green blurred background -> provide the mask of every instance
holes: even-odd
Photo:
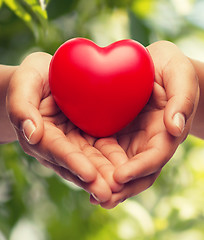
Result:
[[[69,240],[170,240],[174,239],[185,240],[204,240],[204,142],[194,137],[190,136],[178,149],[172,160],[165,166],[162,173],[154,185],[143,193],[125,202],[112,210],[105,210],[100,207],[90,205],[88,194],[56,176],[53,172],[43,167],[34,159],[24,154],[17,143],[9,144],[0,146],[0,240]],[[26,55],[35,51],[45,51],[52,54],[63,42],[73,37],[87,37],[102,46],[124,38],[133,38],[146,46],[150,43],[163,39],[169,40],[177,44],[188,56],[204,60],[204,1],[199,0],[91,0],[0,0],[0,64],[19,64]]]

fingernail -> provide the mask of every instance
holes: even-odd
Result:
[[[23,134],[25,138],[28,142],[28,143],[32,144],[31,138],[36,129],[35,125],[34,124],[31,120],[27,119],[29,120],[26,120],[24,121],[22,126],[23,132]]]
[[[100,201],[94,193],[91,194],[94,199],[99,202],[100,202]]]
[[[129,176],[125,179],[124,183],[127,183],[132,181],[136,179],[136,176]]]
[[[123,197],[120,201],[120,203],[122,203],[126,201],[127,200],[126,196],[124,199]]]
[[[77,176],[81,181],[86,182],[80,175],[77,175]]]
[[[174,124],[178,127],[181,133],[184,131],[185,125],[185,119],[184,115],[180,113],[176,113],[173,118],[173,120]]]
[[[127,198],[123,198],[119,200],[116,202],[116,205],[123,203]]]

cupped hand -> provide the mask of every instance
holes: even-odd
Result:
[[[123,189],[119,192],[113,194],[111,199],[105,203],[100,204],[105,208],[113,208],[119,203],[130,197],[134,196],[143,191],[152,185],[158,176],[163,167],[170,159],[181,142],[185,139],[189,132],[194,115],[197,107],[199,96],[199,91],[197,77],[193,67],[187,57],[172,43],[164,41],[159,41],[147,47],[154,63],[155,69],[155,81],[152,95],[148,103],[143,110],[132,123],[113,137],[117,141],[121,148],[127,155],[128,159],[125,163],[118,166],[114,173],[114,179],[121,184],[125,184]],[[117,158],[113,153],[109,155],[109,146],[103,143],[108,139],[99,140],[93,145],[113,163],[117,162]],[[97,202],[91,196],[91,202],[97,204]],[[114,151],[118,152],[119,148]]]
[[[101,202],[107,202],[111,197],[113,192],[117,192],[121,190],[123,184],[116,183],[112,176],[115,168],[111,162],[93,146],[96,139],[83,133],[66,118],[55,103],[50,91],[48,78],[49,64],[52,56],[45,53],[33,53],[27,57],[18,68],[11,79],[7,96],[7,107],[10,120],[14,127],[21,146],[26,153],[36,158],[41,163],[47,167],[51,168],[58,174],[64,178],[82,187],[96,199]],[[124,162],[124,158],[122,158],[120,163]]]
[[[58,174],[82,187],[91,194],[91,202],[95,204],[100,203],[103,208],[112,208],[122,201],[143,191],[153,184],[163,167],[173,155],[180,143],[184,140],[188,133],[196,110],[199,95],[197,79],[194,69],[189,61],[174,44],[162,41],[150,45],[148,49],[155,65],[155,80],[153,92],[151,98],[146,106],[133,122],[114,136],[108,138],[96,139],[82,132],[71,123],[61,112],[56,105],[50,93],[48,81],[48,68],[51,56],[46,54],[37,53],[26,58],[14,75],[9,88],[8,97],[8,109],[11,121],[15,127],[20,143],[25,151],[36,158],[43,164],[55,170]]]

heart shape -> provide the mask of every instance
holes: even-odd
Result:
[[[49,81],[51,92],[57,104],[64,114],[78,127],[85,132],[96,137],[105,137],[114,134],[123,128],[134,119],[147,103],[150,97],[152,91],[154,79],[154,68],[152,60],[146,48],[138,42],[131,40],[124,40],[118,41],[106,47],[102,48],[98,46],[90,40],[82,38],[76,38],[68,41],[61,45],[55,53],[50,63],[49,76]]]

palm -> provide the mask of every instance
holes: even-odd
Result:
[[[141,160],[142,167],[144,165],[143,171],[140,171],[143,169],[138,168],[138,172],[139,176],[136,177],[144,176],[159,170],[158,167],[158,163],[159,159],[151,159],[153,163],[151,165],[144,162],[149,160],[150,156],[154,156],[158,154],[162,155],[162,152],[165,152],[165,154],[172,155],[182,138],[176,138],[169,134],[167,131],[163,121],[164,115],[164,111],[167,101],[166,93],[163,87],[159,83],[155,82],[152,96],[150,100],[141,113],[125,128],[119,132],[114,136],[118,143],[125,152],[128,158],[129,159],[136,158]],[[107,152],[108,145],[106,149],[100,145],[104,146],[105,141],[110,141],[110,137],[105,139],[98,139],[95,144],[95,145],[103,154],[107,156],[107,153],[105,153],[104,148]],[[161,167],[167,162],[166,158],[163,162],[159,162]],[[111,162],[117,161],[112,158],[109,158]],[[97,143],[103,141],[103,144]],[[155,168],[153,168],[153,164],[155,164]],[[149,169],[146,167],[149,166]]]
[[[118,142],[125,151],[129,159],[137,160],[137,170],[132,177],[131,170],[128,177],[127,175],[126,178],[130,178],[133,177],[137,178],[146,176],[160,170],[169,158],[163,158],[164,154],[172,156],[176,149],[178,145],[178,143],[182,141],[182,138],[176,138],[169,134],[166,129],[163,119],[164,117],[165,99],[165,95],[161,96],[160,92],[154,88],[154,92],[152,97],[149,102],[143,110],[132,123],[117,135]],[[159,94],[161,97],[161,102],[156,102],[154,97],[157,96],[157,100]],[[148,162],[151,161],[151,164]]]
[[[102,205],[103,207],[108,208],[116,206],[117,204],[125,199],[137,194],[151,186],[158,176],[162,168],[171,157],[180,143],[185,138],[185,132],[181,137],[177,138],[169,134],[164,123],[164,112],[167,101],[166,91],[163,86],[159,84],[159,81],[155,80],[153,91],[152,95],[148,103],[139,115],[125,128],[119,132],[113,137],[104,139],[99,139],[95,142],[95,146],[114,164],[120,156],[119,156],[123,150],[127,157],[124,164],[115,164],[116,170],[114,176],[117,181],[125,184],[124,190],[119,193],[114,193],[110,201]],[[106,142],[108,143],[114,137],[121,149],[120,152],[118,147],[113,150]],[[115,154],[110,155],[110,151],[115,152]],[[104,145],[107,146],[105,149]]]
[[[96,139],[84,133],[71,122],[69,120],[60,110],[56,104],[51,94],[49,89],[47,89],[48,94],[43,99],[40,104],[39,109],[44,122],[44,135],[39,145],[41,149],[38,149],[38,152],[43,152],[42,156],[45,156],[44,152],[42,148],[48,148],[49,159],[42,159],[38,158],[44,165],[48,165],[52,164],[52,168],[65,178],[84,188],[89,192],[94,192],[97,197],[103,201],[109,198],[111,193],[110,189],[114,192],[121,190],[121,185],[116,183],[113,178],[114,167],[108,159],[97,149],[94,146]],[[89,163],[93,165],[98,172],[96,180],[91,184],[84,183],[81,179],[86,179],[86,181],[90,182],[90,169],[85,165]],[[75,176],[77,173],[78,177]]]
[[[100,200],[104,202],[110,200],[103,206],[108,207],[113,207],[120,201],[125,198],[135,195],[144,190],[152,184],[162,167],[170,158],[178,145],[184,138],[188,131],[193,118],[192,110],[195,113],[198,100],[198,87],[195,83],[195,75],[194,70],[188,60],[179,50],[175,45],[163,41],[147,46],[154,62],[156,81],[154,87],[153,94],[149,102],[143,110],[131,124],[114,136],[107,138],[96,139],[82,132],[66,118],[55,104],[50,92],[48,81],[48,76],[49,64],[52,56],[44,53],[34,53],[27,57],[22,63],[12,80],[10,90],[8,96],[8,109],[10,109],[10,117],[14,125],[20,142],[25,152],[35,157],[45,165],[54,169],[57,173],[81,186],[86,190],[97,195]],[[36,129],[28,143],[19,127],[25,119],[31,119],[36,125]],[[176,138],[169,134],[166,129],[176,137],[181,134],[172,122],[175,113],[181,113],[185,116],[186,123],[184,132],[180,137]],[[116,183],[114,179],[121,184],[125,182],[125,187],[121,191],[121,186]],[[81,177],[86,181],[80,181]],[[111,189],[113,193],[111,196]]]
[[[136,117],[134,121],[127,126],[127,127],[117,134],[118,141],[123,148],[126,152],[129,158],[131,158],[140,153],[149,150],[153,148],[160,150],[162,145],[160,139],[165,142],[166,141],[174,141],[177,139],[170,135],[167,131],[163,121],[164,117],[164,110],[167,102],[167,98],[164,90],[162,86],[160,86],[156,81],[154,87],[152,96],[150,100],[141,113]]]
[[[118,142],[125,151],[126,152],[129,159],[130,159],[136,155],[149,149],[154,146],[154,147],[159,148],[159,143],[157,138],[162,135],[166,135],[166,130],[162,120],[163,120],[163,116],[164,110],[154,109],[149,109],[145,108],[141,114],[126,128],[117,135]]]

